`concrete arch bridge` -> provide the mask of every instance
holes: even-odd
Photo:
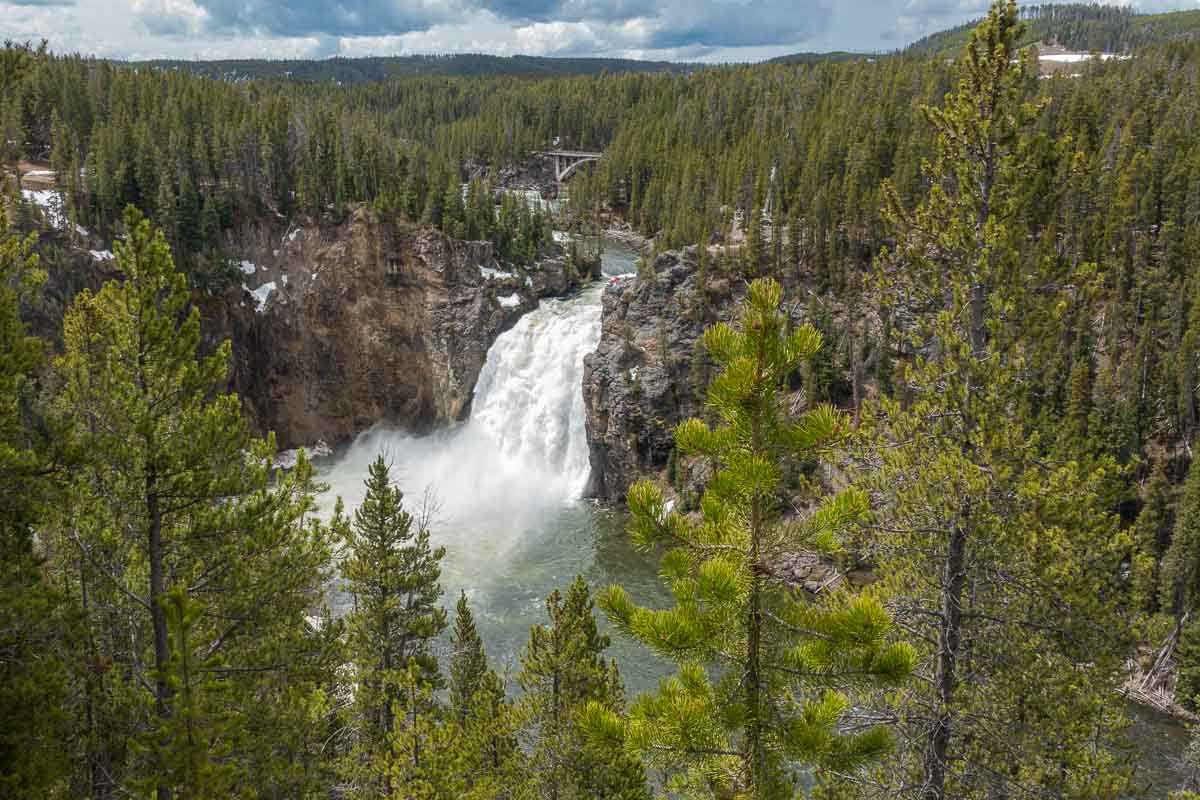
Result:
[[[548,150],[546,151],[537,151],[535,155],[552,158],[554,162],[556,179],[560,184],[567,180],[577,171],[579,167],[586,163],[599,161],[603,156],[601,152],[566,150]]]

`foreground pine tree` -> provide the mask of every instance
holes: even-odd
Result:
[[[175,587],[162,599],[168,627],[170,655],[165,678],[173,694],[171,715],[165,723],[146,737],[145,746],[153,751],[161,771],[145,781],[148,789],[163,785],[179,800],[219,800],[236,792],[236,770],[228,757],[237,735],[228,727],[239,715],[226,710],[221,696],[227,688],[219,678],[222,665],[218,658],[205,659],[198,651],[197,627],[204,612],[204,606],[189,598],[182,587]]]
[[[126,237],[116,245],[116,265],[123,279],[78,296],[64,319],[64,353],[55,366],[62,385],[57,410],[82,458],[71,480],[69,499],[57,509],[46,529],[59,558],[58,577],[78,602],[86,630],[88,668],[77,689],[86,711],[78,795],[109,798],[134,787],[139,794],[172,797],[180,744],[178,664],[172,657],[169,597],[182,590],[190,600],[185,615],[189,648],[221,688],[205,694],[221,698],[222,733],[208,757],[221,760],[234,786],[249,780],[263,796],[300,796],[328,785],[329,775],[320,769],[324,707],[337,663],[338,627],[308,624],[331,568],[330,531],[315,518],[312,468],[304,459],[287,477],[275,474],[273,442],[252,436],[236,396],[226,394],[230,343],[202,356],[200,322],[184,275],[176,271],[166,241],[132,208],[125,215]],[[203,755],[189,750],[188,763]]]
[[[515,717],[513,709],[505,696],[504,682],[490,666],[467,599],[463,592],[457,604],[449,674],[450,713],[460,732],[466,772],[466,789],[471,796],[503,798],[520,796],[516,790],[523,779],[523,755],[518,748],[515,731]]]
[[[449,699],[452,712],[459,723],[464,725],[473,712],[474,697],[477,692],[490,688],[491,679],[496,677],[489,667],[483,643],[475,624],[465,590],[458,599],[453,635],[451,660],[449,670]]]
[[[680,453],[707,459],[718,468],[704,493],[699,520],[668,509],[659,488],[647,482],[629,490],[633,540],[639,548],[668,547],[660,568],[677,602],[672,609],[654,610],[636,606],[622,587],[609,587],[600,597],[601,606],[620,630],[681,667],[678,675],[663,682],[656,693],[636,699],[626,720],[593,705],[589,710],[589,725],[671,776],[671,788],[695,796],[736,796],[760,800],[794,796],[800,765],[821,765],[847,772],[878,757],[890,744],[887,730],[875,727],[853,736],[839,733],[850,702],[835,686],[900,682],[911,668],[912,649],[893,641],[890,617],[878,602],[866,596],[838,596],[826,605],[806,602],[770,573],[784,555],[804,550],[834,551],[843,528],[869,519],[868,497],[855,489],[827,497],[810,517],[785,521],[781,517],[782,476],[789,463],[816,458],[836,444],[849,428],[846,418],[826,406],[793,418],[786,412],[781,387],[821,346],[821,336],[809,325],[793,329],[779,309],[782,289],[772,280],[753,281],[735,327],[719,323],[705,332],[704,344],[722,370],[708,389],[708,406],[721,425],[712,429],[698,419],[682,423],[675,433]]]
[[[564,596],[556,590],[546,600],[550,625],[535,625],[521,659],[522,669],[517,679],[524,691],[519,710],[524,726],[533,796],[551,800],[650,800],[640,761],[618,751],[597,746],[586,737],[580,721],[589,703],[605,714],[620,711],[625,698],[615,660],[607,663],[602,655],[609,645],[609,638],[598,631],[589,590],[583,578],[577,577]]]
[[[356,672],[352,748],[347,769],[358,796],[373,797],[398,791],[410,774],[391,757],[399,732],[407,728],[409,737],[429,725],[435,710],[432,692],[442,684],[431,643],[446,627],[446,612],[437,604],[441,597],[440,562],[446,550],[431,545],[429,529],[404,508],[402,490],[391,482],[389,466],[380,455],[370,467],[365,498],[355,512],[352,524],[343,528],[347,553],[341,571],[355,608],[346,620],[350,660]],[[417,736],[412,748],[401,748],[413,769],[422,768]]]
[[[394,798],[401,800],[462,800],[471,797],[467,789],[473,778],[468,749],[465,745],[460,727],[446,712],[446,708],[437,702],[432,685],[426,680],[417,661],[410,661],[407,668],[398,672],[393,681],[393,701],[390,709],[394,720],[381,757],[372,763],[371,769],[384,785],[382,792],[376,787],[357,791],[355,796]]]
[[[37,288],[44,277],[31,250],[32,244],[9,232],[4,198],[0,196],[0,796],[17,799],[53,797],[67,785],[72,742],[69,713],[75,709],[68,693],[70,656],[65,648],[79,645],[70,638],[66,599],[52,586],[34,542],[33,525],[56,496],[49,478],[53,472],[45,441],[30,433],[25,409],[34,395],[33,375],[42,362],[42,342],[28,334],[20,316],[19,301]]]
[[[865,480],[880,497],[881,525],[863,545],[894,592],[897,614],[921,645],[920,676],[903,694],[899,759],[880,772],[880,791],[931,800],[1032,796],[1073,798],[1122,797],[1129,773],[1121,759],[1124,706],[1115,692],[1130,645],[1115,607],[1122,597],[1119,573],[1131,545],[1115,519],[1117,466],[1109,458],[1093,456],[1081,410],[1091,393],[1074,388],[1058,443],[1035,430],[1037,372],[1066,336],[1065,326],[1095,283],[1095,264],[1077,264],[1040,249],[1039,168],[1067,143],[1049,143],[1036,132],[1046,101],[1037,98],[1038,83],[1028,54],[1017,50],[1023,32],[1015,2],[995,2],[963,51],[957,88],[940,107],[924,109],[935,135],[936,157],[925,165],[931,194],[909,211],[895,188],[884,187],[897,250],[879,259],[879,305],[896,310],[895,345],[900,358],[897,398],[866,406],[864,418],[871,436]]]

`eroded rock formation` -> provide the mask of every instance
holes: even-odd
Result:
[[[340,442],[381,421],[418,432],[467,416],[475,382],[496,337],[545,296],[564,294],[579,285],[575,269],[561,253],[550,253],[530,270],[498,264],[489,242],[458,242],[432,229],[383,223],[367,208],[356,209],[341,225],[293,227],[267,250],[268,241],[247,250],[245,270],[254,269],[238,302],[242,313],[226,312],[226,320],[212,328],[233,338],[236,364],[235,385],[263,429],[276,431],[281,448],[319,441]]]
[[[700,413],[703,390],[710,377],[710,361],[695,347],[706,326],[728,312],[729,280],[708,280],[701,290],[695,249],[659,255],[652,266],[653,276],[609,284],[604,294],[601,344],[585,359],[584,392],[592,467],[590,495],[609,500],[622,500],[630,484],[641,475],[664,468],[673,446],[673,428],[682,420]]]

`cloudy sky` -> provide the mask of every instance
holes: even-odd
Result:
[[[0,0],[0,39],[29,40],[49,39],[53,50],[119,58],[285,58],[463,52],[557,56],[605,56],[696,61],[751,61],[791,52],[842,49],[865,51],[890,50],[938,29],[981,15],[987,0]],[[1200,0],[1132,0],[1133,6],[1146,11],[1200,8]]]

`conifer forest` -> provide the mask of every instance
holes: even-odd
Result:
[[[1200,433],[1200,10],[1146,14],[1131,6],[994,2],[971,22],[875,52],[806,52],[748,63],[464,54],[331,59],[117,60],[67,53],[51,41],[8,41],[0,51],[0,800],[1125,800],[1200,800],[1200,471],[1193,448]]]

